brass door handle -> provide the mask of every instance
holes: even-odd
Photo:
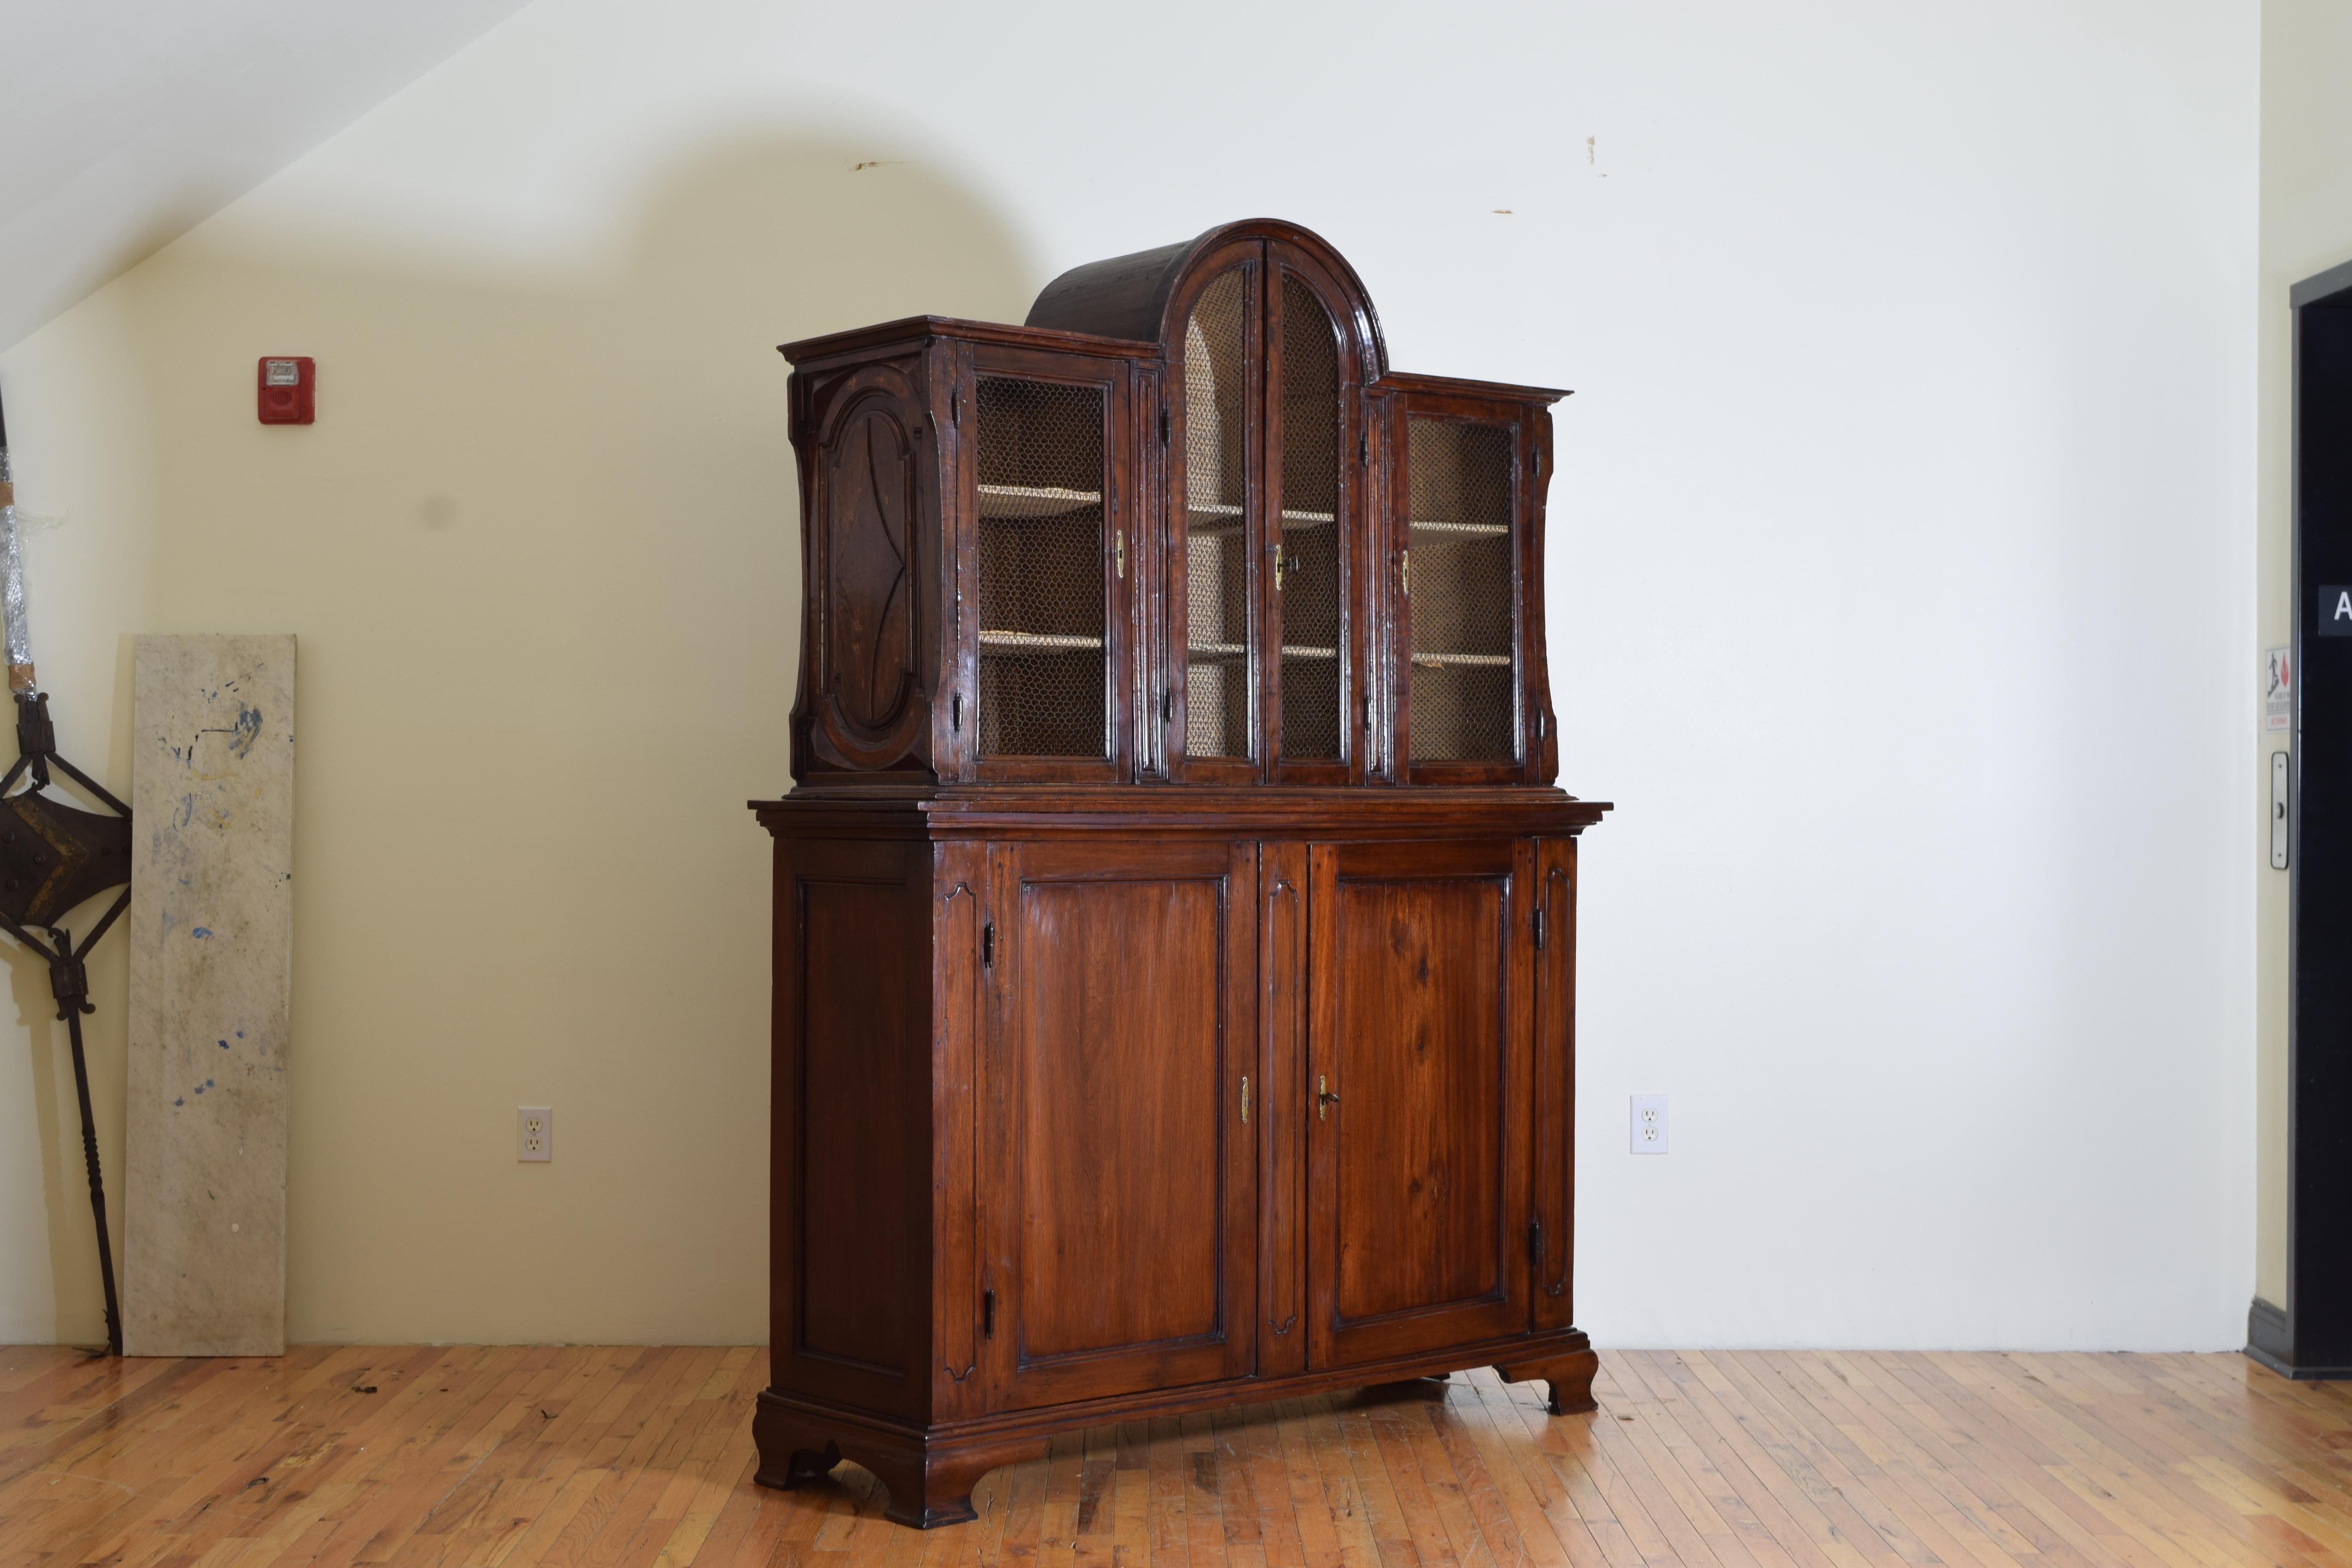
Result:
[[[1328,1078],[1324,1075],[1318,1075],[1318,1120],[1328,1119],[1328,1106],[1339,1102],[1339,1095],[1328,1090]]]

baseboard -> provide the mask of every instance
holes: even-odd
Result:
[[[2248,1317],[2248,1342],[2243,1353],[2277,1374],[2295,1381],[2352,1380],[2352,1366],[2306,1366],[2295,1364],[2288,1317],[2284,1310],[2258,1297],[2252,1300]]]
[[[2249,1311],[2247,1353],[2279,1371],[2292,1357],[2292,1341],[2289,1334],[2287,1315],[2284,1310],[2258,1296],[2252,1299]]]

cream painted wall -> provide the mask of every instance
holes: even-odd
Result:
[[[2303,279],[2352,258],[2352,107],[2342,89],[2352,66],[2352,11],[2333,0],[2263,0],[2261,179],[2258,611],[2262,647],[2286,645],[2293,635],[2291,472],[2293,434],[2291,287]],[[2258,1295],[2282,1306],[2286,1297],[2288,877],[2265,871],[2258,902]],[[2267,866],[2268,755],[2287,747],[2288,737],[2258,731],[2260,793],[2253,816],[2263,865]],[[2259,649],[2247,657],[2251,678]]]
[[[46,668],[80,746],[122,748],[121,633],[283,628],[303,637],[290,1278],[295,1339],[748,1340],[763,1331],[766,854],[741,801],[782,786],[798,593],[779,340],[919,310],[1013,319],[1060,268],[1263,211],[1307,222],[1357,262],[1403,368],[1566,384],[1549,590],[1566,785],[1621,807],[1587,842],[1581,990],[1580,1318],[1603,1343],[2218,1347],[2237,1342],[2251,1280],[2252,894],[2238,805],[2250,795],[2252,574],[2257,14],[2251,0],[1581,4],[994,6],[541,0],[240,202],[2,356],[28,507],[69,520],[35,541]],[[94,1335],[58,1047],[19,968],[20,1093],[0,1121],[0,1339]],[[261,430],[248,410],[254,357],[318,356],[320,425]],[[1625,1153],[1625,1096],[1672,1094],[1674,1153]],[[512,1106],[557,1106],[556,1162],[512,1161]],[[120,1129],[119,1034],[102,1077]]]

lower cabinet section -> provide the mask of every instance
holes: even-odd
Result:
[[[1042,1456],[1053,1433],[1246,1402],[1288,1397],[1491,1365],[1507,1381],[1545,1383],[1552,1415],[1572,1415],[1595,1409],[1591,1392],[1598,1360],[1583,1332],[1566,1331],[1451,1349],[1449,1352],[1351,1368],[1199,1385],[1146,1395],[1057,1406],[931,1426],[891,1421],[866,1411],[826,1404],[778,1386],[761,1394],[752,1426],[761,1461],[754,1479],[787,1490],[819,1479],[845,1458],[871,1471],[889,1489],[888,1519],[924,1528],[971,1520],[971,1489],[991,1469]]]
[[[1052,831],[948,837],[793,832],[777,830],[773,1384],[754,1422],[765,1484],[801,1485],[847,1457],[889,1487],[893,1520],[927,1526],[970,1517],[969,1489],[990,1468],[1037,1454],[1052,1431],[1488,1364],[1549,1385],[1555,1412],[1588,1409],[1595,1358],[1570,1317],[1574,844],[1572,833],[1374,838]]]

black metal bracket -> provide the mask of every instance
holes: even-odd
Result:
[[[55,730],[45,692],[16,692],[19,756],[0,778],[0,927],[47,962],[58,1020],[68,1022],[87,1170],[100,1262],[109,1353],[122,1352],[121,1316],[81,1024],[81,1017],[97,1010],[89,999],[86,958],[128,908],[131,899],[131,808],[56,752]],[[116,886],[122,889],[79,944],[55,919]],[[65,805],[42,794],[50,784],[53,766],[117,814],[104,816]],[[6,793],[29,774],[29,786],[13,795]]]

